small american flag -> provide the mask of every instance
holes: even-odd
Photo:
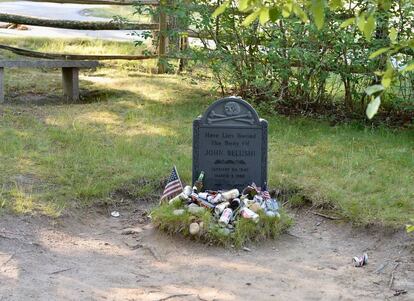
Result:
[[[166,185],[161,198],[160,201],[171,199],[179,194],[183,191],[183,187],[177,171],[176,167],[174,166],[170,176],[169,177]]]
[[[265,183],[263,188],[263,192],[262,190],[261,195],[264,200],[269,199],[271,199],[271,197],[267,189],[267,184]]]

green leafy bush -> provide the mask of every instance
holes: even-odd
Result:
[[[162,8],[178,27],[170,27],[168,34],[172,41],[176,41],[185,28],[190,28],[192,34],[200,39],[200,44],[182,52],[170,42],[170,56],[189,56],[198,64],[209,67],[220,91],[224,94],[235,94],[264,105],[268,108],[280,110],[286,106],[299,112],[304,112],[321,108],[323,114],[336,114],[341,111],[350,112],[356,116],[363,117],[369,102],[368,112],[371,117],[376,111],[381,101],[383,110],[405,110],[412,114],[414,101],[413,76],[409,71],[393,77],[385,76],[397,73],[392,71],[410,64],[413,52],[409,50],[390,56],[388,52],[376,52],[388,45],[391,37],[396,44],[400,39],[406,41],[413,38],[413,30],[407,30],[414,19],[414,4],[409,1],[400,1],[401,8],[395,1],[387,11],[377,10],[375,20],[370,14],[364,14],[358,26],[365,30],[359,31],[354,27],[344,26],[344,21],[362,11],[371,11],[371,4],[366,1],[354,1],[351,8],[340,5],[325,14],[320,14],[311,9],[312,16],[324,19],[317,22],[309,22],[303,11],[307,10],[306,5],[294,0],[295,5],[286,7],[271,3],[269,9],[261,6],[263,1],[245,1],[246,11],[239,7],[245,5],[238,1],[214,1],[200,0],[194,1],[176,0],[173,5]],[[367,93],[366,87],[374,85],[389,86],[391,78],[395,84],[384,92]],[[223,3],[219,12],[217,17],[211,13]],[[157,15],[160,8],[155,8],[151,13]],[[392,18],[397,14],[400,18]],[[332,110],[332,106],[339,108]]]

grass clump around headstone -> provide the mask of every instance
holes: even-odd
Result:
[[[239,248],[248,243],[261,241],[276,238],[292,225],[293,221],[283,209],[279,211],[280,217],[272,217],[268,216],[263,212],[258,212],[260,218],[256,224],[252,219],[239,218],[234,223],[234,229],[230,230],[220,225],[217,219],[211,211],[207,210],[191,214],[181,202],[171,204],[162,204],[156,207],[151,213],[151,218],[154,225],[159,229],[171,235],[179,234],[192,239],[226,247],[233,246]],[[191,234],[189,229],[191,223],[198,223],[200,226],[200,231],[194,235]],[[185,211],[178,215],[174,212],[181,209]]]

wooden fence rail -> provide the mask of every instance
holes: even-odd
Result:
[[[75,4],[90,4],[109,5],[128,5],[139,4],[156,6],[160,4],[158,0],[31,0],[31,2],[46,2],[57,3],[66,4],[70,3]]]
[[[17,54],[34,57],[53,59],[82,60],[111,60],[115,59],[126,60],[140,60],[158,58],[158,73],[166,73],[166,65],[168,38],[166,33],[168,29],[168,17],[161,8],[158,23],[141,23],[126,21],[119,22],[115,21],[106,22],[94,21],[53,20],[19,15],[14,14],[0,13],[0,22],[57,28],[81,30],[148,30],[158,32],[158,51],[157,55],[89,55],[69,54],[47,53],[33,51],[0,44],[0,49],[8,50]],[[169,5],[167,0],[79,0],[30,0],[34,2],[73,3],[78,4],[94,4],[117,5],[128,5],[139,4],[156,6],[161,5]],[[197,37],[199,35],[189,31],[189,36]],[[189,45],[187,41],[184,45]]]
[[[0,44],[0,49],[8,50],[19,55],[30,57],[41,58],[45,59],[76,60],[138,60],[155,59],[159,57],[158,54],[150,55],[91,55],[71,54],[53,53],[49,53],[34,51],[26,49],[19,48],[6,45]]]
[[[9,23],[22,24],[36,26],[59,28],[67,29],[86,30],[157,30],[159,27],[159,25],[155,23],[151,23],[147,24],[132,22],[113,22],[91,21],[83,21],[61,20],[55,20],[30,17],[4,13],[0,13],[0,22],[5,22]]]

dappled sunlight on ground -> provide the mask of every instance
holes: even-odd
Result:
[[[95,124],[114,125],[118,125],[122,122],[118,115],[114,113],[106,111],[92,111],[94,112],[90,112],[82,114],[74,120],[74,123],[78,122],[81,123],[92,124],[97,123]]]
[[[2,264],[0,268],[0,281],[1,283],[5,283],[5,282],[11,285],[17,285],[19,278],[19,261],[14,258],[15,256],[15,252],[1,252],[0,250],[0,261]]]
[[[179,264],[183,267],[190,268],[199,268],[203,269],[204,267],[209,270],[222,270],[220,269],[230,270],[239,273],[244,273],[267,274],[272,273],[272,270],[263,266],[256,264],[258,263],[252,264],[251,262],[242,260],[243,259],[229,260],[228,256],[227,258],[213,257],[205,256],[201,258],[194,258],[193,257],[194,261],[189,260],[189,258],[183,257],[179,254],[175,254],[168,258],[168,262],[158,262],[154,263],[156,267],[165,271],[175,269]]]
[[[176,133],[173,129],[165,124],[148,123],[146,118],[140,118],[138,114],[134,114],[133,112],[127,113],[125,117],[120,113],[116,113],[108,111],[95,111],[94,108],[90,108],[92,111],[75,116],[71,114],[61,116],[47,117],[46,116],[45,123],[50,125],[64,127],[73,127],[73,129],[86,126],[89,128],[95,126],[99,127],[104,126],[104,129],[107,134],[112,134],[117,136],[134,137],[142,135],[152,136],[154,135],[167,137],[175,135]],[[128,103],[130,107],[134,106],[129,102],[125,102],[124,105]]]
[[[154,301],[164,299],[192,301],[209,300],[237,301],[242,300],[323,300],[352,299],[377,300],[392,296],[393,291],[388,288],[389,274],[374,273],[375,269],[398,250],[402,268],[395,275],[395,287],[403,287],[409,290],[414,283],[401,276],[411,268],[410,257],[403,245],[410,241],[406,238],[394,233],[392,237],[379,233],[370,237],[365,230],[356,230],[344,223],[337,225],[333,222],[321,219],[311,214],[297,216],[298,224],[291,230],[294,234],[256,246],[251,244],[251,252],[208,246],[159,233],[150,225],[138,223],[134,211],[140,206],[133,203],[131,207],[119,207],[120,218],[112,218],[106,213],[111,207],[103,209],[104,214],[97,214],[94,209],[75,217],[47,221],[43,218],[15,217],[5,216],[0,223],[0,261],[0,295],[13,300],[37,299],[42,300],[133,300]],[[363,268],[352,267],[351,258],[362,250],[369,250],[371,263]],[[122,229],[137,229],[136,234],[122,235]]]

